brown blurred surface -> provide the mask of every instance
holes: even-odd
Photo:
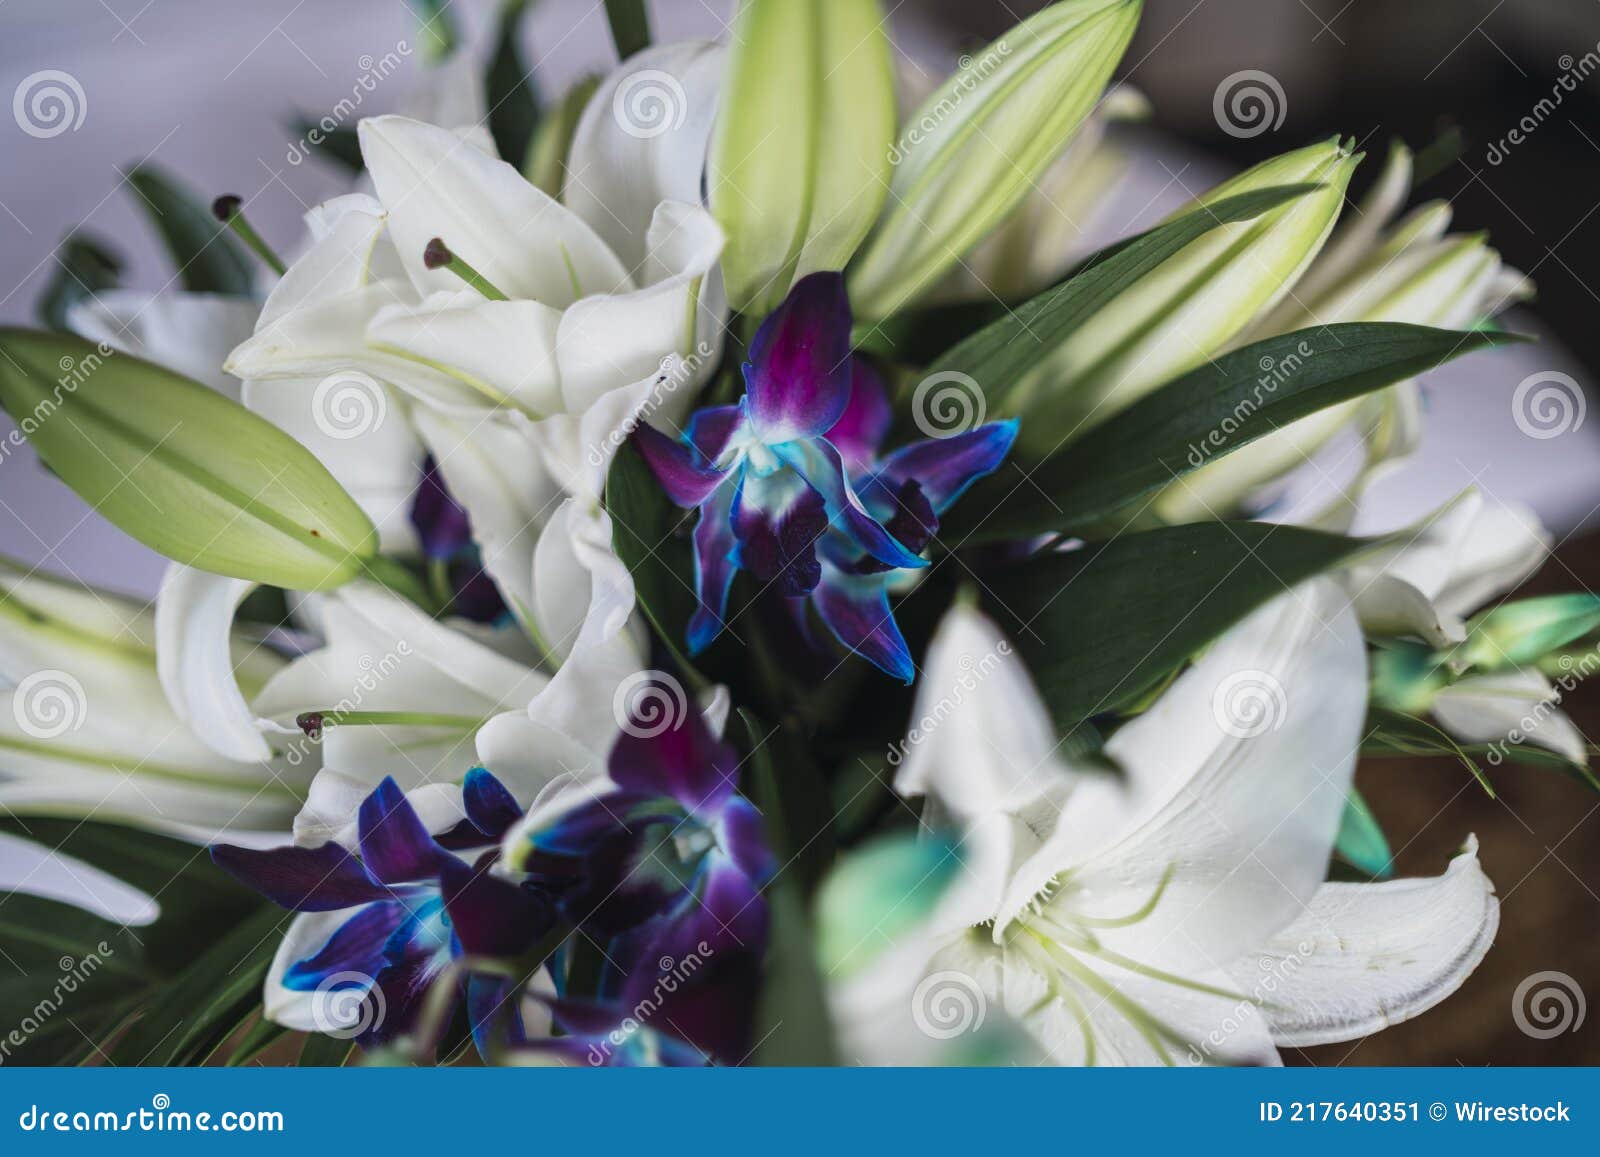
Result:
[[[1507,765],[1490,771],[1500,798],[1491,800],[1460,767],[1448,760],[1392,760],[1363,764],[1356,781],[1382,823],[1396,853],[1397,875],[1437,875],[1468,833],[1478,834],[1481,860],[1501,899],[1500,931],[1485,961],[1458,992],[1427,1014],[1356,1043],[1285,1051],[1285,1063],[1325,1065],[1600,1065],[1600,1010],[1590,1008],[1580,1027],[1545,1040],[1524,1034],[1511,1015],[1517,985],[1534,973],[1556,970],[1575,979],[1588,1003],[1600,998],[1600,796],[1556,772]],[[1600,589],[1600,535],[1560,543],[1553,559],[1519,594]],[[1600,684],[1580,685],[1562,705],[1587,737],[1600,736]]]

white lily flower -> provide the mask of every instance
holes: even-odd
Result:
[[[1550,553],[1551,537],[1534,511],[1518,503],[1491,501],[1472,487],[1424,519],[1407,545],[1351,567],[1345,580],[1364,631],[1375,636],[1415,635],[1436,648],[1451,647],[1465,639],[1464,618],[1491,600],[1516,588],[1541,567]]]
[[[147,827],[206,842],[226,833],[234,840],[249,832],[286,831],[304,796],[311,772],[254,749],[234,759],[217,753],[201,736],[202,720],[191,726],[169,708],[157,667],[158,616],[136,600],[48,577],[8,564],[0,569],[0,681],[7,686],[0,709],[0,747],[5,753],[0,812],[97,817]],[[284,661],[238,631],[219,636],[231,683],[256,691],[284,666]]]
[[[1478,867],[1472,841],[1441,878],[1370,885],[1326,884],[1324,875],[1360,743],[1366,703],[1366,658],[1358,626],[1334,584],[1319,579],[1264,606],[1217,642],[1142,715],[1113,735],[1106,752],[1124,771],[1124,782],[1067,766],[1040,727],[1045,711],[995,627],[968,607],[953,610],[932,646],[916,716],[940,719],[922,754],[901,771],[960,832],[966,871],[932,919],[904,941],[920,946],[921,967],[897,978],[870,967],[835,990],[834,1004],[859,1056],[876,1058],[870,1026],[898,1013],[897,1002],[947,1000],[954,985],[979,1013],[991,1005],[1020,1024],[1056,1064],[1277,1063],[1276,1046],[1348,1039],[1419,1014],[1453,991],[1486,953],[1499,919],[1491,884]],[[1003,655],[955,707],[938,711],[945,675],[976,672],[994,654]],[[938,1010],[918,1004],[925,1033],[948,1036],[948,1025],[924,1025]],[[992,721],[1008,720],[1002,744]],[[1027,727],[1010,727],[1020,705]]]

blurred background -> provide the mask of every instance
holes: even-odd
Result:
[[[1105,240],[1146,226],[1236,169],[1334,132],[1356,138],[1369,157],[1353,188],[1358,197],[1396,136],[1424,155],[1429,173],[1417,196],[1451,201],[1458,231],[1488,230],[1508,262],[1533,276],[1539,298],[1509,315],[1507,326],[1543,340],[1455,363],[1424,380],[1431,413],[1421,454],[1377,489],[1379,523],[1397,526],[1475,482],[1492,499],[1530,503],[1557,535],[1556,555],[1531,585],[1536,591],[1600,588],[1600,472],[1600,416],[1588,416],[1600,353],[1600,302],[1594,257],[1600,232],[1600,3],[1583,0],[1150,0],[1122,73],[1154,106],[1150,120],[1121,132],[1134,163],[1093,232]],[[204,194],[244,194],[257,227],[282,249],[296,237],[303,208],[345,189],[345,177],[316,159],[295,162],[296,116],[320,117],[416,28],[404,0],[7,0],[0,4],[0,97],[42,70],[64,71],[82,88],[82,119],[72,130],[40,138],[0,120],[0,324],[30,323],[61,237],[77,227],[113,242],[126,261],[125,284],[160,290],[172,274],[121,173],[134,162],[156,162]],[[1553,773],[1501,769],[1492,801],[1450,762],[1390,761],[1363,766],[1358,781],[1394,841],[1400,874],[1436,874],[1469,831],[1504,902],[1498,945],[1458,997],[1432,1013],[1360,1043],[1290,1054],[1291,1063],[1571,1064],[1600,1062],[1600,1012],[1556,1036],[1529,1035],[1511,1013],[1519,986],[1540,971],[1562,972],[1600,997],[1600,820],[1594,795]],[[70,492],[21,456],[0,473],[0,552],[88,582],[148,596],[163,564],[87,511]],[[1043,4],[1020,0],[884,0],[908,73],[936,75]],[[595,0],[540,0],[524,29],[524,54],[545,97],[614,60],[601,7]],[[1576,409],[1559,437],[1530,438],[1513,419],[1513,391],[1533,374],[1566,375]],[[731,14],[729,0],[651,0],[656,40],[719,36]],[[449,6],[480,56],[495,15],[495,0],[456,0]],[[1233,85],[1249,82],[1267,96],[1265,120],[1247,124],[1217,111]],[[396,109],[408,84],[403,70],[363,96],[362,113]],[[1600,735],[1600,691],[1565,705],[1588,736]]]

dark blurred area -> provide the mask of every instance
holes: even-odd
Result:
[[[1241,167],[1332,133],[1355,135],[1369,158],[1353,189],[1357,196],[1375,176],[1390,139],[1399,136],[1419,152],[1454,128],[1462,134],[1461,152],[1426,179],[1416,196],[1452,201],[1457,231],[1488,230],[1507,260],[1536,279],[1538,317],[1592,371],[1600,367],[1600,293],[1593,284],[1600,233],[1600,4],[1585,0],[1147,0],[1141,29],[1126,58],[1126,78],[1152,98],[1152,128]],[[1546,1037],[1525,1033],[1512,1013],[1519,985],[1538,972],[1571,976],[1587,999],[1600,996],[1600,800],[1586,787],[1549,771],[1505,766],[1493,772],[1499,798],[1491,800],[1459,766],[1448,760],[1394,760],[1364,764],[1357,779],[1397,851],[1397,875],[1437,875],[1469,832],[1479,835],[1483,863],[1503,902],[1496,946],[1458,994],[1428,1014],[1357,1043],[1285,1052],[1289,1064],[1567,1065],[1600,1063],[1600,1009],[1574,1028]],[[1245,138],[1223,130],[1212,105],[1220,83],[1245,69],[1265,72],[1282,87],[1282,125]],[[931,0],[922,8],[975,42],[988,40],[1043,4]],[[1525,593],[1600,588],[1600,538],[1567,539]],[[1600,736],[1600,686],[1581,687],[1563,704],[1585,735]]]

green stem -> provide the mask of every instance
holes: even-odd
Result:
[[[213,214],[237,236],[267,265],[281,277],[286,271],[286,265],[252,226],[242,211],[240,199],[233,195],[224,195],[213,202]]]

